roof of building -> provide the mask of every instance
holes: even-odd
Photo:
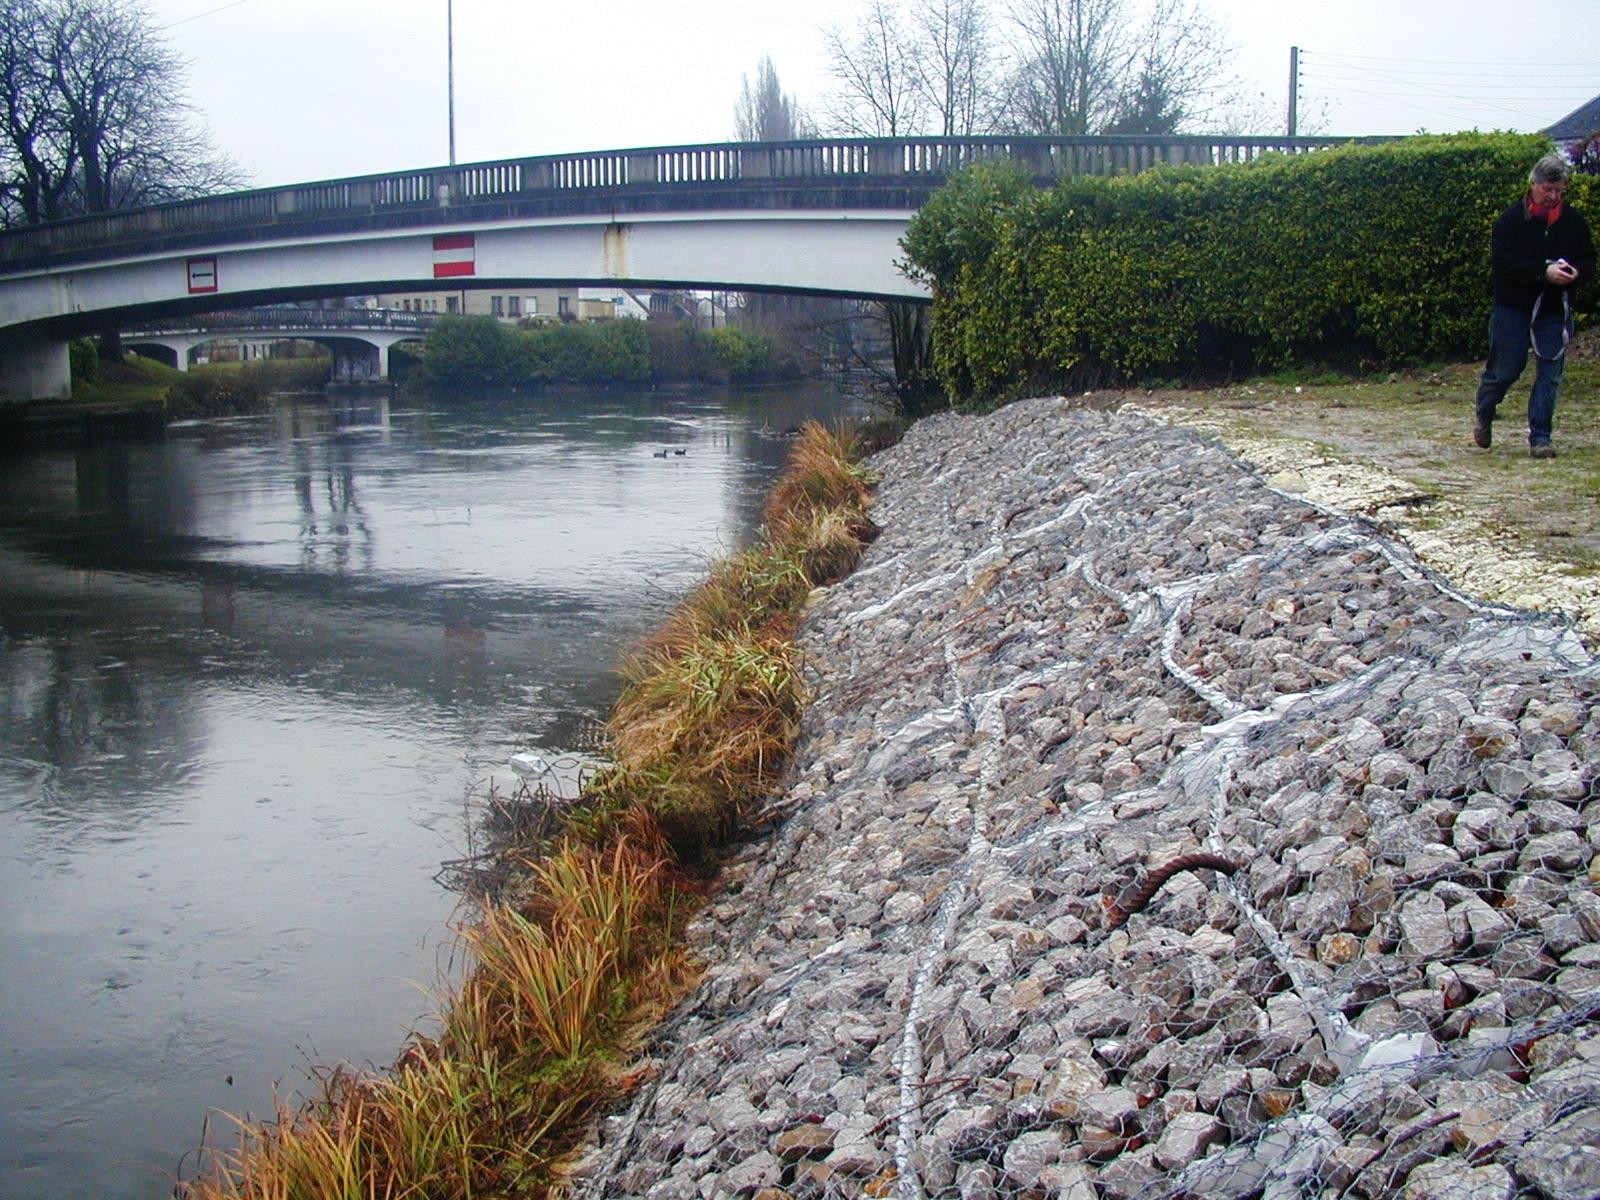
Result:
[[[1581,138],[1600,129],[1600,95],[1596,97],[1541,131],[1554,139],[1563,141]]]

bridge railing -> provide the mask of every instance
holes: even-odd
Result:
[[[1136,172],[1161,164],[1218,164],[1248,161],[1269,153],[1298,154],[1334,145],[1390,139],[1176,136],[851,138],[769,143],[735,143],[647,148],[515,159],[306,183],[165,204],[0,231],[0,266],[121,245],[191,239],[197,234],[226,231],[267,237],[326,219],[417,215],[458,207],[466,218],[473,206],[554,196],[788,185],[795,188],[879,182],[903,195],[930,191],[956,170],[987,159],[1010,158],[1043,182],[1072,175]],[[723,197],[728,207],[739,207],[736,194]]]
[[[122,326],[124,332],[132,334],[219,332],[238,330],[261,331],[291,331],[378,330],[385,329],[427,331],[440,322],[442,314],[391,309],[343,308],[256,307],[248,309],[201,313]]]

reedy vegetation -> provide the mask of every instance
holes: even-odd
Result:
[[[624,690],[609,723],[614,761],[584,797],[559,845],[524,850],[526,875],[516,894],[485,905],[477,921],[459,931],[474,966],[441,1008],[437,1037],[415,1036],[388,1073],[329,1070],[315,1099],[297,1108],[282,1104],[272,1122],[240,1121],[238,1149],[214,1152],[211,1173],[187,1189],[192,1200],[363,1200],[545,1194],[561,1180],[561,1164],[589,1115],[622,1096],[634,1081],[625,1065],[646,1031],[692,983],[695,972],[675,940],[701,886],[691,873],[742,831],[751,810],[777,783],[795,737],[805,693],[793,636],[807,595],[851,569],[871,534],[869,474],[852,463],[852,439],[811,424],[795,444],[787,472],[768,502],[760,544],[723,562],[624,667]]]

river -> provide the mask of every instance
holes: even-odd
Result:
[[[154,1200],[192,1172],[205,1121],[218,1142],[231,1141],[223,1112],[269,1114],[275,1099],[305,1091],[312,1063],[388,1063],[451,969],[449,927],[459,901],[434,875],[476,845],[474,818],[490,786],[509,788],[512,753],[570,751],[611,705],[618,655],[702,575],[708,562],[747,539],[787,447],[776,431],[852,409],[835,393],[796,388],[671,396],[618,394],[391,403],[384,397],[282,401],[269,416],[174,425],[163,440],[17,455],[0,462],[0,1040],[0,1194],[13,1200]]]

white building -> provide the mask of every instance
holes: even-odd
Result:
[[[513,323],[529,318],[553,320],[578,319],[580,312],[578,288],[534,288],[520,287],[499,289],[455,289],[444,291],[385,293],[377,296],[377,307],[407,311],[490,316]]]

